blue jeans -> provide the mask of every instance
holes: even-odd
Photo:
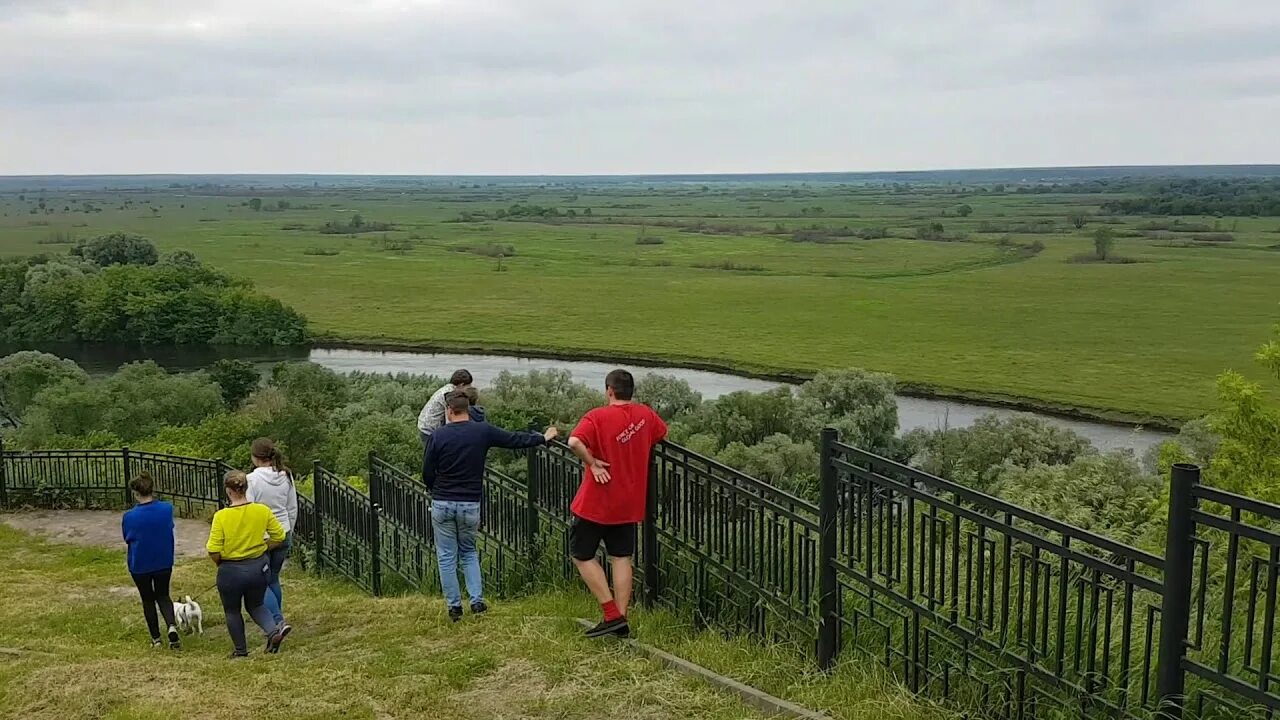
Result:
[[[483,601],[482,577],[476,541],[476,537],[480,521],[480,502],[439,501],[432,501],[431,510],[433,528],[442,588],[448,607],[462,608],[461,592],[458,581],[457,572],[460,557],[467,590],[472,604]]]
[[[284,618],[282,612],[282,590],[279,580],[280,573],[291,549],[291,533],[287,533],[283,545],[269,552],[269,583],[264,598],[264,604],[277,624],[284,623]]]

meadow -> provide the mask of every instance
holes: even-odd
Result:
[[[153,187],[134,190],[8,190],[0,195],[0,255],[63,252],[78,239],[118,230],[146,235],[164,251],[184,249],[299,309],[322,340],[389,345],[557,353],[701,364],[761,374],[808,374],[823,368],[856,367],[892,372],[911,390],[1081,410],[1099,417],[1173,424],[1214,408],[1214,377],[1229,367],[1253,376],[1252,353],[1280,315],[1280,218],[1186,217],[1181,221],[1209,232],[1159,229],[1174,218],[1100,215],[1100,205],[1123,195],[993,192],[952,185],[846,185],[811,183],[589,184],[442,184],[380,187]],[[1112,262],[1080,262],[1094,250],[1092,233],[1104,224],[1118,236]],[[1088,222],[1078,229],[1068,218],[1083,213]]]

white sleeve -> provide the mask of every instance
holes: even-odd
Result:
[[[296,528],[298,513],[298,509],[297,492],[291,474],[289,478],[290,482],[286,505],[286,509],[287,515],[290,521],[290,526],[291,530]]]

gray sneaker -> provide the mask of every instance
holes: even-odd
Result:
[[[281,645],[284,640],[293,628],[289,624],[284,624],[273,634],[268,638],[266,650],[267,653],[278,653]]]

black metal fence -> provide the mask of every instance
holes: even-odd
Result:
[[[1199,468],[1178,465],[1172,475],[1165,558],[1133,548],[841,443],[830,430],[822,438],[821,525],[819,663],[828,667],[844,646],[878,656],[913,691],[947,698],[986,717],[1125,717],[1275,718],[1280,709],[1280,685],[1276,618],[1277,572],[1280,568],[1280,507],[1199,485]]]
[[[0,507],[36,506],[93,509],[125,509],[133,503],[128,483],[140,472],[145,471],[155,479],[158,496],[173,503],[178,513],[190,517],[210,515],[223,505],[222,475],[230,467],[220,461],[134,451],[127,448],[107,450],[48,450],[20,451],[6,450],[0,443]]]
[[[1136,549],[839,442],[831,430],[822,436],[820,502],[806,501],[679,446],[663,442],[654,452],[638,561],[642,600],[683,612],[702,625],[802,643],[825,669],[853,651],[879,660],[912,691],[944,699],[981,717],[1177,717],[1274,719],[1280,712],[1280,650],[1276,621],[1280,563],[1280,507],[1199,485],[1199,469],[1180,465],[1172,475],[1165,557]],[[398,587],[438,592],[430,495],[417,477],[371,455],[368,494],[316,463],[313,498],[302,497],[294,537],[303,555],[374,594]],[[556,444],[530,452],[525,483],[490,470],[483,499],[481,549],[487,585],[506,595],[575,578],[567,556],[568,508],[584,471],[567,447]],[[218,507],[224,463],[123,450],[13,452],[0,450],[0,506],[64,504],[110,508],[127,504],[127,480],[140,468],[153,473],[161,492],[193,516]]]

